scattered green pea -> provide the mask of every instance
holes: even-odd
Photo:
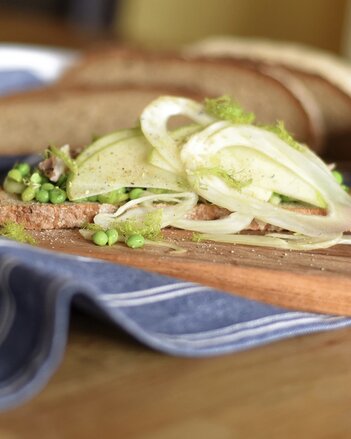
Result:
[[[37,189],[36,188],[32,186],[29,186],[25,188],[22,193],[21,196],[22,201],[27,202],[31,201],[35,198]]]
[[[95,196],[91,196],[87,197],[87,199],[85,200],[92,202],[96,202],[98,198],[96,195]]]
[[[41,179],[42,177],[41,184],[50,183],[50,182],[49,178],[45,175],[41,174]]]
[[[4,181],[3,186],[4,190],[8,193],[15,194],[21,194],[25,188],[25,186],[23,183],[19,183],[7,177],[6,177]]]
[[[134,234],[129,237],[126,242],[127,246],[134,249],[143,247],[145,243],[145,240],[143,236],[139,234]]]
[[[348,192],[350,191],[350,187],[344,184],[341,185],[341,186],[343,190],[346,190],[344,191]]]
[[[98,195],[97,198],[98,202],[102,203],[113,204],[114,204],[115,200],[116,193],[113,191],[110,192]]]
[[[55,204],[59,204],[63,203],[66,199],[66,192],[59,188],[56,188],[49,192],[49,198],[51,203]]]
[[[67,179],[67,175],[63,174],[59,177],[59,178],[57,182],[57,185],[61,187],[65,187]]]
[[[36,200],[41,203],[48,203],[50,199],[50,195],[48,191],[43,189],[41,189],[36,192],[35,197]]]
[[[282,199],[280,195],[276,193],[273,193],[269,200],[270,203],[274,205],[279,205],[281,203]]]
[[[103,231],[98,231],[94,233],[92,237],[92,241],[95,242],[93,243],[99,246],[105,246],[108,242],[108,238],[107,234]]]
[[[129,198],[129,194],[125,193],[117,193],[116,197],[115,198],[115,203],[113,204],[119,204],[123,202],[128,200]]]
[[[38,184],[42,183],[42,177],[38,172],[34,172],[30,177],[29,179],[31,183]]]
[[[129,193],[129,198],[132,200],[136,199],[141,197],[144,192],[144,190],[140,188],[133,188]]]
[[[18,183],[21,183],[23,180],[23,176],[19,170],[17,169],[11,169],[7,174],[10,179]]]
[[[118,241],[118,231],[115,229],[110,229],[106,231],[106,234],[108,238],[108,242],[107,242],[109,246],[110,246],[114,244]]]
[[[296,201],[296,199],[291,198],[291,197],[280,194],[279,195],[280,197],[282,202],[288,203],[292,203]]]
[[[24,177],[28,176],[28,175],[30,172],[30,165],[27,163],[18,163],[15,167],[21,174]]]
[[[41,189],[46,191],[50,191],[54,189],[55,188],[54,184],[48,182],[41,184]]]
[[[341,185],[343,182],[343,176],[339,171],[335,170],[333,170],[332,173],[336,181]]]
[[[113,191],[103,194],[101,194],[97,196],[97,200],[101,203],[114,204],[118,204],[123,201],[125,201],[129,199],[129,195],[126,193],[120,192],[119,189],[114,191]]]

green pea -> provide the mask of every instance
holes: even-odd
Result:
[[[278,205],[280,204],[282,200],[280,195],[276,193],[273,193],[270,198],[269,201],[270,203],[274,205]]]
[[[98,202],[102,203],[113,204],[114,200],[114,193],[112,192],[108,192],[110,193],[100,194],[97,197]]]
[[[67,179],[68,176],[64,174],[62,174],[59,178],[57,182],[57,185],[61,187],[65,187]]]
[[[118,241],[118,231],[115,229],[110,229],[106,231],[106,234],[108,238],[108,245],[110,246],[114,244]]]
[[[28,175],[30,172],[30,165],[27,163],[18,163],[15,167],[21,174],[24,177],[28,176]]]
[[[107,193],[98,195],[97,200],[101,203],[113,204],[117,204],[128,199],[129,195],[128,194],[119,192],[119,190],[115,190],[117,191],[112,191]]]
[[[50,181],[48,177],[46,175],[40,174],[42,179],[41,182],[41,184],[50,183]]]
[[[17,169],[12,169],[8,172],[7,176],[12,180],[18,183],[21,183],[23,180],[23,176],[19,170]]]
[[[127,246],[134,249],[143,247],[145,243],[145,240],[143,236],[139,234],[134,234],[129,237],[126,242]]]
[[[19,183],[7,177],[6,177],[4,181],[3,186],[4,190],[8,193],[15,194],[21,194],[25,188],[25,186],[23,183]]]
[[[143,195],[144,191],[143,189],[139,188],[133,188],[129,193],[129,198],[132,200],[139,198]]]
[[[288,196],[287,196],[280,194],[279,195],[280,197],[282,202],[289,203],[294,203],[296,200]]]
[[[36,200],[41,203],[45,203],[49,202],[50,196],[49,192],[47,190],[41,189],[37,191],[35,197]]]
[[[343,176],[339,171],[333,170],[332,173],[336,181],[341,185],[343,182]]]
[[[98,198],[95,194],[95,196],[91,196],[87,197],[87,198],[86,200],[91,202],[95,202],[99,199]]]
[[[32,186],[29,186],[25,188],[21,195],[21,197],[22,201],[27,202],[31,201],[35,198],[37,189],[36,188]]]
[[[53,190],[55,188],[54,184],[47,182],[43,184],[42,183],[41,188],[42,190],[49,191]]]
[[[348,192],[350,191],[350,187],[344,184],[341,185],[341,186],[343,190],[346,190],[344,191]]]
[[[108,242],[108,238],[107,234],[103,231],[98,231],[93,234],[92,239],[95,244],[99,246],[105,246]]]
[[[56,188],[49,192],[49,198],[51,203],[55,204],[59,204],[63,203],[66,199],[66,192],[59,188]]]
[[[125,193],[117,193],[116,197],[115,198],[115,203],[113,204],[119,204],[123,202],[128,200],[129,198],[129,194]]]
[[[34,172],[30,177],[30,182],[35,183],[33,184],[38,184],[42,183],[42,177],[38,172]]]

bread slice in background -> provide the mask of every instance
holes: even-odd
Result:
[[[223,60],[206,59],[202,57],[195,59],[172,54],[163,54],[146,52],[120,47],[109,47],[109,48],[91,51],[81,58],[81,62],[66,72],[61,81],[61,86],[86,86],[91,87],[140,85],[144,86],[185,87],[208,96],[229,95],[238,101],[247,111],[251,111],[256,114],[258,123],[269,124],[274,123],[278,120],[283,120],[291,133],[299,140],[308,144],[318,152],[322,151],[324,137],[322,120],[320,110],[313,98],[301,83],[287,74],[283,75],[279,72],[266,69],[259,69],[251,64],[231,59]]]
[[[79,86],[69,87],[60,87],[56,86],[10,96],[0,99],[0,154],[5,155],[41,152],[51,143],[58,146],[68,143],[73,147],[79,147],[89,144],[94,136],[104,135],[118,129],[136,126],[141,112],[146,105],[158,96],[166,94],[173,95],[181,95],[200,100],[204,97],[185,88],[175,89],[174,87],[126,85],[122,86],[104,86],[98,87],[83,87]]]
[[[333,158],[350,159],[351,155],[351,62],[324,51],[305,46],[292,43],[278,42],[259,39],[251,39],[228,37],[212,37],[186,47],[182,53],[192,59],[202,57],[213,57],[219,60],[230,59],[251,61],[259,68],[268,68],[292,75],[296,78],[312,93],[322,112],[326,135],[326,155]]]

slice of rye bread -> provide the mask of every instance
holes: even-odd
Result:
[[[321,110],[325,127],[326,143],[326,155],[333,158],[350,159],[351,127],[351,63],[345,59],[324,51],[294,43],[276,42],[268,40],[264,40],[228,37],[213,37],[191,45],[184,49],[184,55],[196,59],[200,57],[210,57],[223,60],[228,58],[253,62],[259,68],[268,68],[282,72],[286,72],[292,75],[305,85],[314,97]]]
[[[93,135],[103,135],[118,129],[132,127],[137,125],[140,114],[147,104],[161,95],[182,95],[198,100],[202,100],[204,96],[185,88],[180,88],[160,86],[149,86],[128,85],[122,86],[86,87],[79,86],[71,87],[59,87],[55,86],[5,97],[0,100],[0,155],[25,154],[36,152],[42,152],[50,143],[59,146],[68,143],[73,147],[82,147],[90,143]]]
[[[176,54],[161,54],[120,47],[110,47],[105,49],[95,50],[87,53],[78,64],[66,72],[61,81],[62,84],[95,86],[139,84],[149,86],[160,85],[165,86],[188,87],[194,90],[198,90],[209,96],[229,95],[236,99],[245,109],[256,114],[258,123],[269,124],[280,120],[284,121],[289,131],[299,140],[305,142],[317,151],[321,151],[323,143],[323,127],[320,111],[313,98],[296,79],[273,72],[265,71],[243,62],[232,60],[189,59]]]
[[[69,229],[82,227],[85,224],[93,221],[94,216],[99,213],[111,213],[116,211],[116,206],[109,204],[102,204],[91,202],[83,202],[79,203],[67,202],[58,205],[33,202],[22,202],[15,196],[10,195],[0,189],[0,225],[10,222],[21,224],[28,230],[38,230]],[[226,216],[230,213],[227,209],[213,205],[203,204],[198,204],[187,216],[188,219],[201,220],[213,220],[222,218]],[[325,215],[325,210],[317,208],[312,208],[300,206],[286,205],[286,209],[292,209],[304,214],[317,215]],[[281,229],[277,227],[264,224],[254,220],[247,230],[258,231],[276,231]]]

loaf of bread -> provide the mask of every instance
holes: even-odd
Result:
[[[297,44],[271,41],[259,39],[251,39],[228,37],[213,37],[191,45],[184,49],[184,55],[192,59],[213,57],[218,60],[229,59],[251,61],[259,68],[268,68],[292,75],[302,83],[312,94],[322,113],[326,137],[326,153],[333,158],[351,159],[351,63],[344,59],[326,52]]]
[[[73,147],[81,147],[90,143],[93,137],[106,134],[117,129],[136,126],[141,112],[148,103],[159,96],[165,94],[186,96],[195,99],[202,100],[203,96],[184,88],[165,87],[156,85],[146,87],[134,85],[118,86],[102,86],[96,87],[83,87],[79,86],[69,87],[49,87],[38,90],[5,97],[0,100],[0,155],[25,154],[36,152],[42,152],[50,143],[58,146],[68,143]]]
[[[321,151],[323,146],[323,130],[320,111],[313,98],[301,83],[287,73],[283,76],[280,72],[258,69],[250,64],[231,59],[227,60],[214,60],[204,58],[194,59],[171,54],[149,53],[117,47],[111,47],[105,50],[93,51],[84,56],[81,61],[65,74],[61,82],[62,86],[87,86],[92,87],[137,85],[142,86],[185,87],[209,96],[229,95],[235,99],[247,110],[256,113],[258,123],[269,124],[280,120],[284,121],[289,131],[299,140],[308,144],[317,151]]]

